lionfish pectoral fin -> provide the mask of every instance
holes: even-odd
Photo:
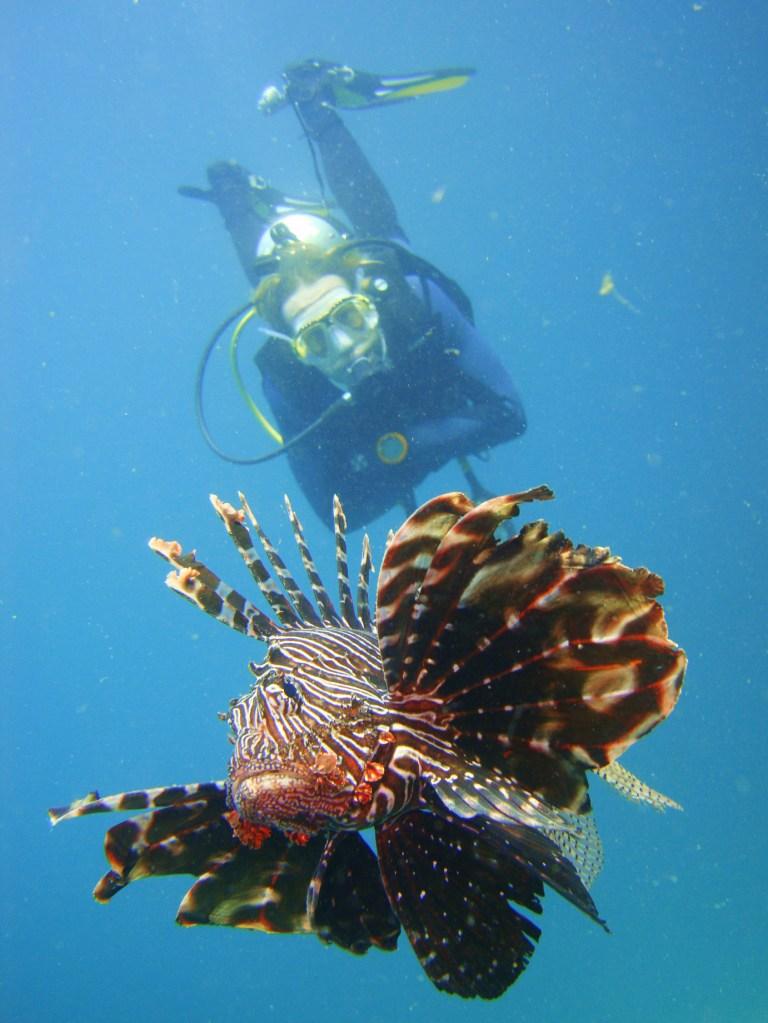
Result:
[[[683,806],[671,798],[648,785],[616,760],[605,767],[597,769],[595,773],[622,795],[631,801],[644,803],[659,811],[663,812],[668,809],[683,810]]]
[[[324,941],[335,944],[355,954],[364,954],[372,945],[388,952],[396,948],[400,927],[383,886],[376,856],[357,832],[340,832],[329,837],[317,866],[307,894],[307,910],[312,929]]]
[[[432,781],[432,787],[446,809],[464,819],[481,815],[504,824],[521,824],[534,828],[544,829],[548,828],[569,829],[569,817],[534,794],[525,790],[495,769],[485,769],[475,763],[462,769],[455,770],[449,778],[437,778]]]
[[[541,929],[509,903],[516,903],[532,914],[541,913],[542,881],[511,859],[500,856],[497,846],[476,823],[417,810],[396,817],[377,828],[377,845],[382,876],[389,898],[427,975],[438,989],[466,997],[496,998],[503,994],[525,968],[535,948]]]
[[[224,808],[226,800],[226,781],[212,781],[211,782],[159,787],[129,791],[103,797],[95,790],[65,806],[48,809],[50,822],[55,825],[63,821],[98,813],[115,812],[127,812],[166,808],[172,806],[203,803]]]
[[[212,815],[210,809],[201,804],[197,807],[184,807],[162,810],[123,821],[109,829],[105,838],[105,853],[113,869],[104,875],[94,890],[94,898],[100,902],[106,902],[130,883],[149,877],[172,875],[198,875],[207,870],[211,861],[230,855],[234,844],[231,828],[220,812]]]
[[[404,636],[422,580],[441,541],[447,532],[473,505],[467,496],[458,492],[443,495],[428,502],[417,509],[388,541],[379,576],[376,601],[376,628],[387,680],[391,686],[399,677],[399,670],[403,652]]]
[[[561,533],[550,533],[544,521],[529,522],[512,538],[499,542],[493,533],[501,522],[516,512],[520,501],[548,498],[552,492],[545,488],[491,500],[467,511],[444,529],[437,544],[404,526],[388,549],[380,577],[377,621],[390,693],[404,716],[413,705],[414,728],[425,698],[430,700],[439,722],[453,733],[458,750],[469,759],[497,768],[556,807],[578,813],[588,808],[585,771],[607,765],[673,711],[685,669],[685,654],[668,639],[664,614],[656,599],[664,589],[660,579],[645,569],[629,569],[605,548],[576,547]],[[409,520],[418,523],[423,508]]]
[[[394,691],[401,694],[422,689],[420,675],[424,659],[453,614],[464,590],[478,572],[478,565],[496,546],[494,532],[501,523],[519,514],[520,503],[553,498],[550,488],[543,486],[493,499],[476,506],[463,494],[446,494],[423,505],[401,526],[388,546],[383,560],[378,585],[376,622],[388,685]]]
[[[493,849],[508,863],[514,863],[518,868],[531,874],[558,893],[608,932],[608,927],[599,914],[581,872],[570,856],[557,841],[558,833],[553,831],[547,832],[521,825],[508,825],[486,820],[476,820],[474,825]]]
[[[519,789],[497,772],[484,773],[476,768],[454,779],[433,781],[432,788],[439,801],[434,805],[472,823],[473,828],[484,827],[486,836],[493,835],[502,843],[505,857],[515,859],[588,915],[602,924],[588,890],[602,866],[602,848],[592,814],[577,815],[558,810],[532,794]]]
[[[210,863],[208,868],[188,891],[179,908],[177,922],[185,926],[207,924],[255,930],[272,933],[312,933],[312,928],[306,909],[307,891],[317,863],[325,844],[325,836],[317,835],[304,844],[295,844],[282,832],[273,830],[257,849],[237,842],[227,855]]]
[[[233,845],[232,831],[223,816],[226,811],[226,785],[223,781],[206,783],[141,790],[102,797],[95,791],[65,807],[50,809],[49,815],[53,823],[97,813],[153,810],[118,823],[108,830],[105,837],[105,855],[112,869],[105,874],[94,889],[94,899],[105,903],[130,883],[145,877],[170,874],[198,874],[205,870],[210,859],[224,854]]]
[[[109,812],[112,808],[104,805],[98,790],[94,790],[62,807],[53,807],[48,809],[49,822],[54,826],[64,820],[99,812]]]

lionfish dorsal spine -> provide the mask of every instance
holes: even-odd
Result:
[[[357,594],[357,615],[362,627],[367,630],[372,630],[372,619],[369,594],[369,583],[370,575],[373,570],[373,563],[369,536],[365,534],[362,542],[360,568],[358,573]]]
[[[346,529],[347,525],[342,503],[337,495],[333,497],[333,515],[339,602],[340,613],[344,624],[352,628],[360,628],[360,623],[356,613],[349,580],[348,557],[346,539]]]
[[[272,619],[237,591],[224,582],[202,563],[197,560],[194,552],[185,555],[179,542],[152,538],[149,542],[150,548],[177,569],[166,577],[167,586],[197,606],[208,615],[239,632],[265,641],[275,634],[278,627]]]
[[[312,622],[319,625],[342,626],[342,622],[319,574],[304,536],[302,525],[292,506],[286,494],[284,500],[298,551],[320,614],[321,621]]]
[[[279,594],[281,599],[287,603],[291,610],[291,621],[284,624],[299,626],[304,625],[321,625],[321,620],[312,604],[300,587],[257,520],[244,496],[241,492],[239,496],[244,512],[248,517],[258,537],[265,554],[284,592],[285,597],[272,581],[273,593]]]
[[[274,612],[280,623],[285,626],[297,625],[301,623],[300,617],[290,601],[280,589],[255,548],[250,532],[245,524],[246,514],[251,516],[251,523],[269,558],[269,552],[264,545],[264,539],[259,526],[246,503],[239,509],[211,494],[210,498],[212,506],[222,521],[234,545],[263,596]]]

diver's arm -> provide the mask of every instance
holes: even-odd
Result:
[[[315,101],[296,103],[296,110],[311,142],[316,145],[321,157],[324,172],[333,195],[348,217],[356,234],[363,236],[408,240],[398,221],[395,207],[387,191],[358,144],[346,127],[339,115],[330,106]]]

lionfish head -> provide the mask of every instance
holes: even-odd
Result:
[[[233,702],[228,716],[234,749],[229,768],[229,800],[237,818],[232,824],[245,843],[252,829],[276,827],[301,837],[347,822],[370,796],[364,774],[384,728],[386,690],[377,640],[372,629],[368,598],[368,581],[372,566],[368,541],[364,542],[355,603],[349,583],[343,509],[337,500],[334,509],[339,611],[326,591],[304,539],[302,527],[288,501],[288,511],[299,553],[310,583],[311,599],[302,591],[242,497],[239,509],[212,497],[213,504],[275,617],[270,617],[221,580],[191,554],[182,554],[179,545],[153,540],[153,547],[178,569],[167,578],[170,586],[227,625],[268,644],[265,661],[248,665],[256,680],[248,693]],[[246,519],[262,548],[257,552]]]
[[[378,746],[379,725],[384,715],[383,680],[377,646],[371,634],[330,625],[288,628],[270,639],[266,662],[249,666],[257,679],[251,691],[233,705],[229,717],[235,747],[230,764],[230,789],[232,806],[242,821],[307,834],[330,828],[336,822],[347,820],[360,801],[361,770]]]

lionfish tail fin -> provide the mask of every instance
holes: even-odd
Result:
[[[684,807],[673,799],[648,785],[616,760],[604,767],[597,769],[595,773],[622,795],[630,801],[643,803],[661,812],[671,809],[682,811]]]
[[[668,715],[675,706],[684,674],[685,654],[669,641],[663,612],[656,599],[664,589],[661,579],[645,569],[626,568],[608,549],[576,546],[560,532],[550,534],[544,521],[529,522],[510,538],[498,542],[493,532],[526,501],[549,499],[553,493],[545,487],[484,502],[475,507],[451,494],[419,509],[399,531],[386,553],[379,584],[378,625],[389,691],[406,718],[437,717],[463,754],[490,768],[497,768],[523,788],[561,809],[579,813],[588,810],[585,770],[606,766]],[[442,502],[450,506],[451,514],[435,515]]]

